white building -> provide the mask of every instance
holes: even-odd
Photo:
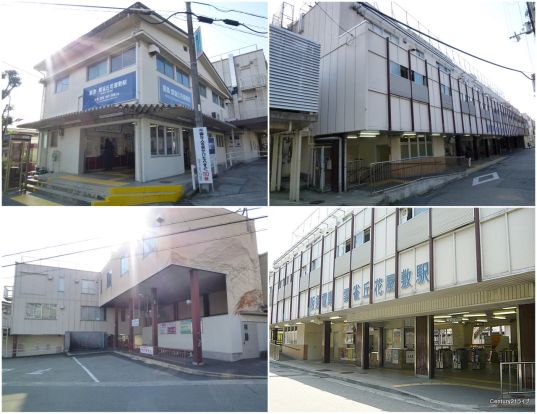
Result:
[[[447,157],[463,157],[476,159],[502,153],[516,147],[523,147],[523,120],[519,111],[436,48],[422,37],[387,18],[367,3],[349,2],[317,3],[292,24],[289,29],[321,45],[320,76],[319,119],[310,126],[314,140],[308,140],[308,149],[301,152],[301,168],[304,173],[304,183],[318,190],[345,191],[366,176],[372,163],[409,161],[416,162],[438,160],[438,173],[448,164]],[[278,160],[282,164],[291,156],[284,152]]]
[[[471,355],[480,359],[476,369],[484,369],[487,361],[489,372],[499,376],[497,361],[534,362],[535,266],[535,218],[533,209],[475,208],[407,208],[337,208],[273,262],[273,270],[269,275],[269,294],[272,341],[281,344],[281,353],[297,359],[345,362],[365,368],[388,367],[412,371],[417,375],[434,376],[436,369],[449,368],[438,362],[444,357],[448,363],[453,355],[469,362]],[[463,364],[464,372],[472,376],[472,369]]]
[[[154,24],[164,19],[141,3],[135,3],[38,64],[34,67],[43,73],[43,100],[41,120],[27,124],[40,130],[39,165],[50,171],[74,174],[81,174],[103,169],[105,161],[104,153],[106,140],[110,140],[114,146],[113,168],[122,168],[137,181],[144,182],[189,172],[191,164],[195,164],[192,131],[194,120],[191,76],[187,33],[172,23]],[[217,164],[226,165],[226,153],[231,152],[235,126],[226,122],[230,95],[226,85],[204,53],[198,60],[198,67],[203,121],[211,137],[210,152]]]

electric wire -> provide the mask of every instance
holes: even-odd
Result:
[[[525,73],[531,73],[528,71],[522,71],[522,70],[509,67],[490,61],[456,47],[421,31],[386,14],[374,8],[366,3],[360,2],[359,4],[365,8],[369,10],[379,14],[383,17],[390,20],[411,30],[417,33],[427,37],[431,39],[452,49],[486,63],[508,70],[520,73],[528,79],[533,80],[533,76],[529,76]]]
[[[243,14],[264,19],[268,19],[268,17],[248,12],[234,9],[223,9],[216,6],[215,5],[201,2],[192,1],[191,3],[196,4],[198,4],[212,7],[218,11],[225,13],[232,12],[240,13]]]

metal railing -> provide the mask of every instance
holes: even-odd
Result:
[[[424,157],[401,160],[378,162],[370,164],[370,174],[369,181],[370,189],[372,193],[384,190],[422,178],[456,173],[464,171],[468,168],[468,160],[462,156],[448,156],[444,157]]]
[[[369,180],[370,174],[370,168],[367,166],[363,167],[364,161],[360,159],[358,160],[349,161],[346,163],[347,189],[359,186],[363,184],[367,184]]]
[[[269,353],[270,359],[274,361],[277,361],[281,358],[280,357],[281,346],[275,343],[270,343]]]
[[[535,397],[535,362],[500,362],[500,384],[501,398],[508,396],[531,396]]]
[[[159,346],[156,351],[155,356],[173,359],[187,359],[192,358],[192,351],[188,350],[168,348],[161,347]]]

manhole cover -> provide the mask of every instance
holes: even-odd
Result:
[[[316,205],[323,203],[324,203],[324,200],[313,200],[315,201],[310,201],[309,204]]]

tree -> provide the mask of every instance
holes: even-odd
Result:
[[[14,110],[14,106],[11,103],[10,95],[13,89],[21,85],[21,78],[16,70],[7,70],[2,73],[2,80],[7,78],[8,82],[6,86],[2,91],[2,100],[9,98],[9,100],[7,104],[4,108],[2,112],[2,136],[6,133],[8,126],[14,121],[10,115],[10,111]]]

